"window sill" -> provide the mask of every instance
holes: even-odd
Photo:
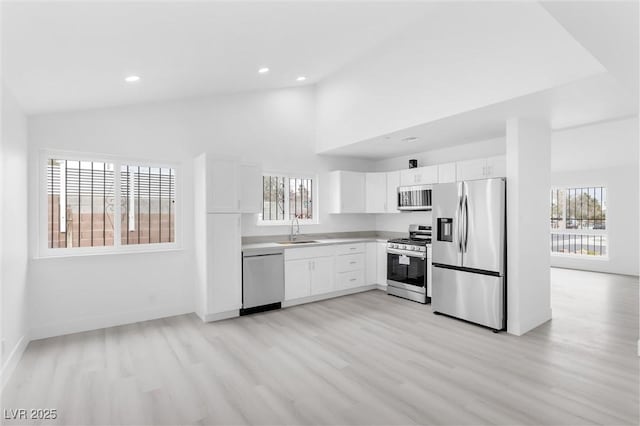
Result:
[[[138,247],[134,248],[130,247],[116,249],[94,250],[85,250],[70,252],[61,252],[59,253],[48,251],[44,254],[37,255],[32,258],[34,260],[41,260],[79,257],[106,256],[140,254],[160,253],[177,252],[181,252],[185,250],[180,246],[174,245],[176,246],[168,246],[152,248],[150,247]]]
[[[609,261],[609,257],[607,255],[603,256],[589,255],[585,255],[565,253],[551,253],[551,256],[557,258],[561,259],[584,260],[605,261]]]

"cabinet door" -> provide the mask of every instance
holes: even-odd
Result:
[[[206,187],[207,197],[207,208],[209,213],[228,212],[238,212],[240,208],[240,199],[238,191],[237,163],[233,161],[210,159],[207,164],[207,183]]]
[[[207,214],[207,301],[207,314],[223,312],[239,309],[242,303],[241,276],[241,247],[240,214]]]
[[[438,183],[438,165],[430,166],[420,168],[422,169],[416,184],[422,185],[425,184],[431,184]]]
[[[478,159],[463,161],[457,163],[457,181],[473,180],[486,178],[486,159]]]
[[[311,293],[311,261],[306,259],[301,260],[285,261],[285,300],[291,300],[309,296]]]
[[[365,284],[368,285],[376,284],[377,274],[377,242],[370,242],[366,244],[366,249],[365,272],[366,270],[365,279]]]
[[[438,179],[438,166],[428,166],[426,167],[420,167],[412,169],[402,170],[401,173],[401,186],[430,184],[437,183]]]
[[[405,169],[400,171],[400,185],[403,186],[415,185],[418,179],[420,178],[421,168],[414,168],[412,169]]]
[[[438,183],[450,183],[456,181],[456,163],[454,162],[452,163],[446,163],[438,165]]]
[[[506,156],[496,156],[487,158],[486,163],[486,178],[506,177]]]
[[[334,271],[334,257],[322,257],[311,260],[311,294],[314,295],[328,293],[334,290],[334,280],[335,276]]]
[[[386,212],[391,213],[400,213],[400,210],[397,209],[398,199],[398,194],[397,189],[400,184],[400,171],[395,171],[386,173],[386,178],[387,182],[386,187],[387,194],[386,199]]]
[[[386,212],[387,180],[386,173],[366,173],[366,213],[384,213]]]
[[[262,192],[263,188],[262,177],[262,171],[260,165],[248,164],[241,164],[239,167],[240,195],[240,213],[258,213],[262,211],[262,200],[263,196]]]
[[[341,174],[341,203],[342,207],[341,212],[346,213],[364,213],[366,210],[365,202],[366,196],[365,173],[344,171]]]
[[[386,287],[387,273],[387,256],[386,249],[387,243],[383,242],[377,242],[376,245],[377,262],[376,267],[376,284]]]

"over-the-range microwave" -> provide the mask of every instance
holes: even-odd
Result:
[[[432,210],[432,185],[415,185],[413,186],[398,186],[397,205],[398,210],[410,211],[427,210]]]

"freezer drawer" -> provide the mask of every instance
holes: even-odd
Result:
[[[506,329],[504,313],[505,304],[504,291],[504,277],[481,274],[433,266],[433,275],[432,306],[434,312],[438,312],[479,324],[498,330]]]

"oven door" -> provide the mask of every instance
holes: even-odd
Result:
[[[415,292],[426,293],[426,286],[427,262],[425,253],[408,253],[397,250],[388,249],[387,254],[387,284],[399,288]]]

